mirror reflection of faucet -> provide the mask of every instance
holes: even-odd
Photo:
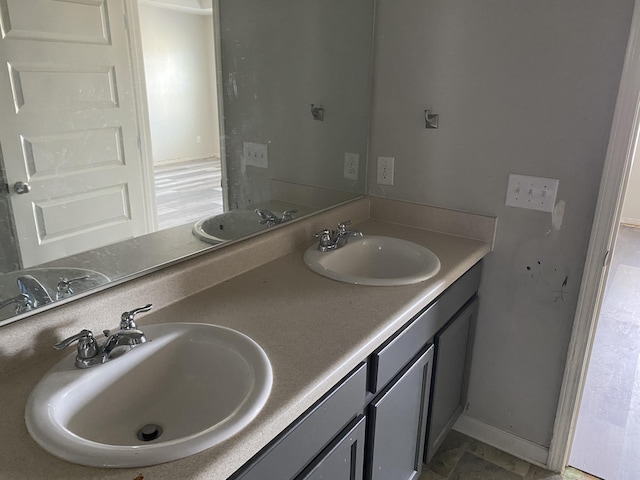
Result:
[[[332,231],[328,229],[324,229],[314,235],[319,239],[318,250],[322,252],[326,252],[340,248],[346,244],[350,238],[356,238],[363,237],[362,231],[354,230],[347,230],[347,226],[351,224],[351,220],[347,220],[338,224],[338,228]]]
[[[105,341],[101,344],[95,339],[93,332],[85,329],[74,335],[63,340],[53,347],[58,351],[66,348],[77,341],[77,352],[75,364],[77,368],[85,369],[108,362],[126,353],[135,347],[147,341],[145,334],[138,329],[134,318],[137,314],[151,310],[152,304],[123,313],[121,317],[120,329],[113,333],[109,330],[104,330]]]
[[[50,303],[53,301],[46,288],[34,277],[30,275],[23,275],[16,278],[17,285],[21,293],[14,297],[0,302],[0,309],[10,305],[15,305],[15,310],[16,314],[23,313]]]
[[[293,219],[293,214],[297,213],[297,210],[285,210],[281,217],[277,217],[274,213],[269,210],[265,209],[254,209],[255,213],[260,217],[259,223],[270,227],[289,221]]]
[[[50,304],[96,287],[109,281],[108,277],[100,273],[80,268],[52,267],[48,268],[39,268],[24,270],[17,275],[9,274],[0,274],[0,292],[18,293],[7,299],[0,299],[0,310],[13,305],[14,314],[18,315]],[[0,312],[0,321],[9,313],[9,308]]]
[[[56,287],[56,300],[60,300],[71,296],[75,293],[74,290],[73,284],[82,282],[91,278],[87,275],[79,277],[70,279],[65,277],[61,279],[58,283]]]

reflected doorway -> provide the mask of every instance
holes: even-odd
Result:
[[[155,191],[157,229],[170,228],[224,212],[220,146],[214,22],[211,8],[195,8],[183,9],[169,8],[167,3],[139,2],[140,32],[144,65],[149,131]]]

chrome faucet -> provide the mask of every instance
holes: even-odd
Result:
[[[82,282],[91,278],[87,275],[85,276],[69,279],[65,277],[60,279],[56,287],[56,300],[61,300],[68,297],[72,296],[74,293],[73,284]]]
[[[30,275],[23,275],[17,278],[17,284],[23,296],[25,296],[31,308],[37,308],[47,304],[52,303],[52,299],[45,287],[34,277]]]
[[[151,310],[153,304],[149,304],[143,307],[122,313],[119,331],[112,333],[108,330],[104,330],[105,341],[101,344],[96,340],[92,332],[85,329],[53,346],[57,351],[66,348],[76,341],[78,342],[75,363],[77,368],[85,369],[108,362],[126,353],[136,346],[146,342],[146,337],[142,331],[138,330],[134,319],[137,314]]]
[[[282,217],[279,217],[269,210],[265,209],[254,209],[255,213],[262,219],[258,222],[261,224],[266,224],[267,227],[271,227],[294,219],[293,214],[297,213],[297,210],[284,210]]]
[[[293,209],[291,210],[285,210],[281,218],[281,222],[283,223],[291,220],[294,219],[293,214],[297,213],[298,211],[297,209]]]
[[[25,295],[21,294],[16,296],[2,301],[0,301],[0,309],[1,309],[10,305],[15,305],[15,314],[20,314],[31,310],[31,307],[29,306],[28,299]]]
[[[276,225],[280,223],[279,218],[273,213],[269,210],[263,209],[254,209],[255,212],[260,218],[259,224],[266,224],[268,227]]]
[[[325,229],[315,234],[315,238],[319,238],[318,251],[325,252],[340,248],[346,244],[350,238],[357,238],[363,236],[362,232],[355,230],[347,230],[347,226],[351,224],[351,220],[347,220],[338,224],[338,228],[332,231]]]
[[[52,299],[46,288],[34,277],[30,275],[20,275],[16,281],[18,287],[21,293],[16,296],[0,302],[0,309],[13,304],[15,305],[15,313],[20,314],[40,307],[52,303]]]

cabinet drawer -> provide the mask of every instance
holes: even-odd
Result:
[[[280,435],[230,478],[236,480],[257,480],[274,479],[283,480],[292,479],[324,449],[348,423],[363,411],[366,391],[366,367],[364,363],[359,366],[325,396],[298,419]]]
[[[370,369],[369,391],[375,393],[381,389],[420,351],[477,290],[479,286],[481,270],[481,264],[476,264],[424,310],[413,319],[398,333],[386,342],[370,356]]]
[[[296,480],[363,480],[365,438],[365,417],[360,415],[340,434]]]

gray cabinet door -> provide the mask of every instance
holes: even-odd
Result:
[[[365,422],[365,416],[360,416],[330,445],[319,456],[296,480],[362,480],[364,464]]]
[[[368,455],[366,478],[370,480],[409,480],[418,478],[422,467],[423,453],[433,356],[433,346],[430,346],[381,393],[370,405],[369,412]]]
[[[425,456],[425,462],[430,461],[447,434],[462,412],[466,401],[472,342],[473,321],[476,315],[478,302],[477,297],[455,317],[435,338],[436,353],[432,397],[429,419],[427,446]]]
[[[361,413],[365,402],[366,382],[366,365],[363,363],[352,372],[257,455],[230,477],[230,480],[288,480],[296,478],[305,469],[307,465],[330,445],[335,437]]]

